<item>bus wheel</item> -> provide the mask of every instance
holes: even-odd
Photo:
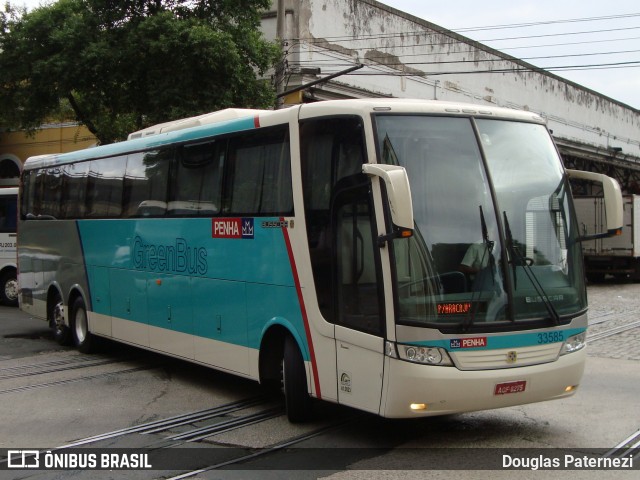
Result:
[[[70,344],[71,336],[69,328],[65,325],[64,318],[64,304],[60,296],[58,294],[54,301],[49,314],[49,324],[52,330],[55,341],[60,345],[66,346]]]
[[[286,339],[284,347],[283,370],[283,384],[287,416],[290,422],[295,423],[303,422],[309,420],[311,409],[311,399],[308,393],[305,368],[303,358],[295,340],[289,336]]]
[[[0,302],[6,305],[11,306],[18,306],[18,287],[17,276],[14,271],[9,271],[4,273],[0,279]]]
[[[83,353],[90,353],[94,351],[96,342],[95,337],[89,332],[88,318],[85,303],[81,296],[74,301],[71,312],[70,325],[74,344],[79,351]]]

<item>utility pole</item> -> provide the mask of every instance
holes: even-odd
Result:
[[[286,32],[286,21],[285,0],[277,0],[277,26],[276,35],[284,52],[286,42],[285,38]],[[282,62],[276,66],[275,76],[276,92],[277,94],[276,109],[281,108],[282,104],[282,93],[284,89],[285,60],[283,56]]]

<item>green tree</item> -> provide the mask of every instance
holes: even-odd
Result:
[[[155,124],[230,107],[264,108],[273,105],[275,93],[271,83],[262,77],[281,57],[281,50],[275,43],[265,41],[258,29],[262,11],[270,6],[271,0],[61,0],[21,15],[8,5],[0,15],[0,116],[8,126],[32,130],[66,106],[104,144],[125,138],[128,133]]]

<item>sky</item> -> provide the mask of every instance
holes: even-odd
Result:
[[[475,0],[458,0],[452,3],[440,0],[381,0],[385,4],[451,30],[515,57],[542,68],[564,67],[551,72],[635,108],[640,110],[640,3],[636,0],[493,0],[482,2]],[[26,5],[28,9],[54,0],[9,0],[16,5]]]

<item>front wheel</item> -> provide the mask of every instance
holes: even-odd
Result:
[[[295,423],[299,423],[309,420],[311,416],[311,399],[308,393],[305,365],[300,351],[297,344],[293,338],[288,336],[285,341],[284,347],[283,364],[283,384],[287,416],[290,422]]]
[[[9,271],[0,276],[0,302],[5,305],[12,306],[18,306],[18,285],[17,276],[15,271]]]
[[[70,325],[74,344],[79,351],[83,353],[90,353],[95,351],[96,344],[96,340],[89,330],[88,318],[85,303],[81,296],[74,301],[71,312]]]

